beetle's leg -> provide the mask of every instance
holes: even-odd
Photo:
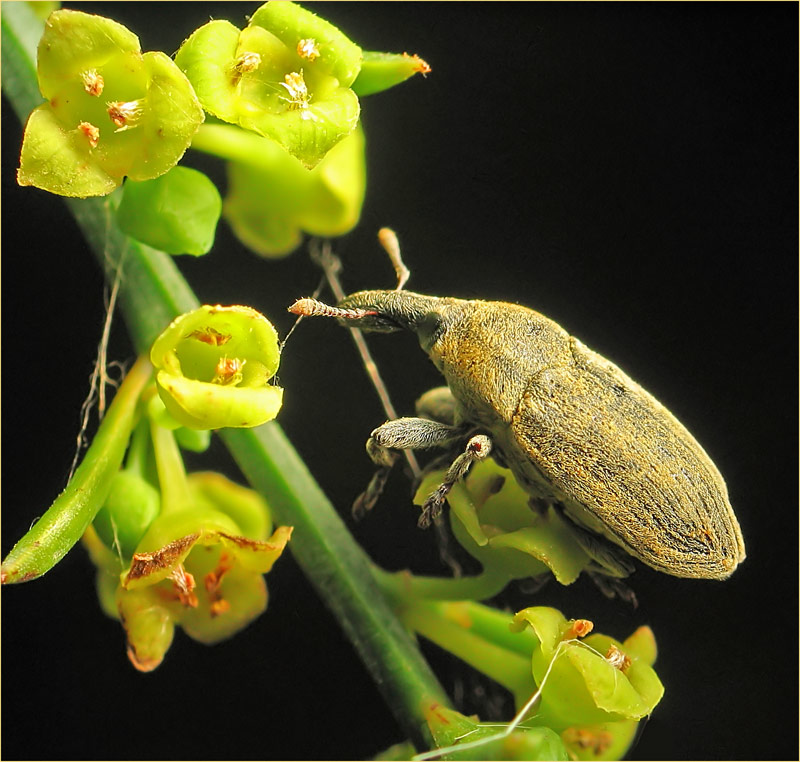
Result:
[[[570,528],[576,541],[586,553],[600,568],[598,572],[606,576],[619,579],[626,577],[634,572],[635,568],[632,562],[622,549],[619,549],[609,541],[572,521]]]
[[[445,446],[465,433],[463,428],[420,418],[400,418],[386,423],[374,430],[366,444],[367,454],[379,467],[365,491],[356,500],[353,505],[353,514],[357,519],[373,507],[383,490],[390,470],[398,458],[397,450],[408,449],[422,449]]]
[[[618,578],[610,576],[603,570],[597,570],[587,569],[587,573],[594,583],[606,597],[612,599],[617,597],[629,604],[635,609],[638,605],[638,601],[635,593],[632,588],[623,582]]]
[[[448,424],[452,426],[456,424],[456,409],[457,403],[448,386],[440,386],[429,390],[419,397],[415,403],[416,412],[419,417]]]
[[[427,528],[433,520],[440,514],[447,495],[457,481],[465,477],[473,463],[485,459],[490,453],[492,448],[491,441],[487,436],[480,434],[472,437],[467,444],[465,451],[454,460],[447,472],[443,483],[429,496],[424,505],[417,525],[421,528]]]

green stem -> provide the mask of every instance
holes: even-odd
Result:
[[[381,589],[393,601],[404,601],[420,599],[428,599],[456,601],[467,600],[485,600],[499,594],[511,580],[510,576],[501,570],[486,570],[475,576],[455,578],[416,576],[407,571],[391,573],[373,565],[372,571]]]
[[[126,376],[107,411],[88,450],[67,486],[44,515],[12,549],[2,564],[2,584],[28,581],[39,577],[56,565],[80,538],[106,500],[114,477],[120,468],[136,417],[137,405],[141,392],[152,377],[152,367],[145,356],[139,358]]]
[[[366,557],[277,424],[273,422],[252,430],[226,430],[221,435],[253,486],[267,496],[278,520],[297,528],[289,546],[303,570],[355,646],[404,731],[419,748],[430,748],[432,741],[423,712],[426,702],[437,701],[448,706],[449,701],[410,637],[387,604],[373,580]],[[169,256],[126,237],[118,228],[105,201],[97,199],[66,200],[69,207],[110,281],[124,263],[120,304],[137,350],[144,352],[174,317],[197,307],[199,303]],[[24,3],[4,3],[2,18],[3,86],[22,122],[41,100],[35,87],[35,42],[31,24],[41,33],[42,25]]]
[[[270,169],[278,165],[282,170],[285,166],[287,154],[275,141],[268,140],[252,132],[233,125],[203,123],[192,140],[191,148],[225,159]],[[307,172],[298,161],[298,168],[303,172]]]
[[[143,414],[135,426],[132,433],[127,456],[125,462],[125,469],[129,472],[146,479],[148,457],[150,450],[150,426],[148,417]]]
[[[150,432],[153,444],[161,494],[161,515],[183,509],[192,504],[192,498],[190,493],[183,461],[176,441],[172,431],[151,420],[150,425]]]
[[[459,658],[511,691],[515,696],[529,695],[536,689],[533,681],[530,654],[526,657],[495,644],[473,631],[466,609],[460,620],[455,620],[447,609],[448,604],[417,601],[402,608],[399,613],[401,620],[418,633]]]

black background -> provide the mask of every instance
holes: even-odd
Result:
[[[362,101],[368,149],[368,194],[359,228],[334,244],[345,262],[345,289],[393,287],[393,272],[374,239],[378,227],[390,224],[400,236],[414,291],[522,302],[549,316],[631,374],[686,423],[723,472],[747,543],[748,561],[725,583],[680,580],[642,569],[632,577],[640,608],[607,601],[586,581],[563,589],[552,583],[535,596],[511,591],[499,602],[513,608],[543,603],[595,621],[597,629],[623,639],[641,623],[651,624],[660,646],[657,668],[667,691],[630,757],[642,759],[797,759],[797,524],[796,465],[797,7],[794,3],[568,4],[309,4],[367,49],[417,52],[429,61],[434,73]],[[163,665],[151,675],[137,675],[127,662],[121,628],[99,611],[86,555],[79,547],[41,581],[3,590],[3,756],[7,759],[367,758],[402,736],[348,642],[289,556],[269,574],[269,612],[232,641],[207,649],[179,633]],[[14,182],[21,129],[4,102],[2,139],[3,554],[64,487],[103,317],[102,278],[62,201]],[[280,422],[342,515],[372,473],[362,442],[384,417],[347,336],[332,320],[302,324],[284,351],[279,380],[286,390]],[[266,262],[247,252],[221,223],[215,248],[205,259],[179,258],[180,267],[203,302],[250,304],[266,313],[284,334],[293,322],[284,306],[312,291],[319,278],[304,249],[281,261]],[[418,532],[406,485],[398,473],[378,509],[352,531],[377,561],[392,569],[438,572],[433,534]],[[242,25],[256,3],[66,3],[120,20],[140,36],[143,48],[173,52],[192,30],[214,16]],[[407,415],[421,392],[440,381],[410,335],[370,341],[397,408]],[[465,695],[465,710],[488,714],[503,694],[425,643],[446,689]],[[217,445],[189,465],[236,472],[223,448]],[[111,359],[130,359],[131,349],[120,320],[112,338]],[[189,153],[186,160],[224,182],[220,164]]]

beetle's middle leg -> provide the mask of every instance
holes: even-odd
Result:
[[[391,469],[399,457],[399,450],[444,447],[466,434],[468,430],[463,427],[426,419],[409,417],[389,421],[374,430],[366,444],[366,449],[371,460],[379,466],[367,488],[356,500],[353,505],[353,516],[359,517],[372,508],[382,492]]]

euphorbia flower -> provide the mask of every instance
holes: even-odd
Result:
[[[121,184],[125,175],[135,180],[148,180],[162,175],[178,162],[204,118],[202,109],[187,78],[166,54],[158,52],[141,53],[139,39],[123,25],[102,17],[71,10],[57,10],[48,17],[38,49],[38,85],[46,101],[32,112],[26,125],[17,180],[22,185],[32,185],[60,195],[79,197],[106,195]]]
[[[530,497],[516,481],[510,471],[489,458],[473,466],[466,479],[455,485],[448,496],[452,529],[460,544],[488,569],[505,571],[512,578],[534,577],[551,572],[561,584],[570,585],[592,561],[574,538],[567,521],[551,506],[539,512],[532,510],[529,503]],[[444,470],[427,475],[416,492],[415,503],[422,506],[428,496],[443,480]]]
[[[176,318],[155,341],[151,350],[151,361],[155,368],[158,393],[171,416],[180,424],[190,429],[216,429],[226,427],[254,427],[274,418],[281,406],[283,389],[268,383],[277,370],[280,352],[275,329],[262,315],[252,308],[243,306],[214,306],[206,305]]]
[[[190,501],[181,507],[165,511],[153,521],[126,567],[122,569],[119,556],[101,541],[92,528],[83,539],[98,568],[98,592],[105,611],[122,622],[127,634],[129,659],[140,671],[150,671],[160,664],[171,643],[175,627],[179,626],[192,638],[206,644],[213,644],[231,636],[249,624],[267,608],[267,590],[263,577],[281,554],[292,533],[292,527],[278,527],[273,533],[268,508],[261,497],[253,491],[232,483],[220,474],[196,472],[187,478]]]
[[[267,2],[251,16],[249,25],[243,30],[224,20],[214,20],[195,31],[182,45],[174,60],[192,82],[205,109],[225,121],[234,123],[273,139],[310,168],[316,165],[335,144],[356,129],[360,111],[359,101],[351,87],[361,67],[362,50],[333,25],[291,2]]]
[[[532,655],[533,678],[541,691],[541,702],[537,706],[534,722],[562,732],[568,729],[638,720],[650,714],[663,695],[663,686],[651,666],[655,648],[652,633],[641,629],[623,643],[602,634],[590,634],[593,624],[585,620],[568,620],[556,609],[545,607],[531,607],[515,614],[513,629],[532,628],[539,642]],[[628,738],[629,725],[620,727]]]

